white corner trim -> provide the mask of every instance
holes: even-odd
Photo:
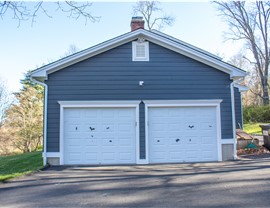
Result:
[[[220,103],[216,105],[216,118],[217,126],[216,124],[217,132],[217,143],[218,157],[218,161],[222,161],[222,149],[221,142],[222,138],[221,129],[221,114]]]
[[[135,149],[136,159],[136,164],[142,164],[142,162],[140,158],[140,129],[139,131],[140,126],[139,109],[139,103],[137,103],[135,109],[136,107],[136,143],[135,141],[136,145]]]
[[[149,121],[148,112],[149,107],[201,107],[215,107],[216,109],[216,120],[217,126],[216,124],[217,132],[217,144],[218,156],[217,154],[218,161],[222,161],[221,133],[221,122],[220,103],[223,101],[220,99],[212,100],[208,99],[210,100],[144,100],[145,106],[145,132],[146,158],[146,162],[149,163],[149,134],[148,125]]]
[[[131,108],[135,108],[136,118],[136,142],[135,140],[136,145],[135,149],[136,155],[136,164],[144,164],[144,160],[140,160],[140,152],[139,147],[140,149],[140,143],[139,138],[140,140],[139,129],[140,124],[139,121],[139,105],[141,101],[136,100],[132,101],[123,101],[119,100],[121,101],[57,101],[60,105],[60,134],[59,132],[60,141],[59,146],[60,144],[60,151],[59,155],[60,159],[60,165],[64,165],[64,117],[65,109],[68,108],[104,108],[115,107],[126,108],[124,107]]]

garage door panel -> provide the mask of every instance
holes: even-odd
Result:
[[[183,124],[180,120],[179,122],[173,122],[168,124],[168,130],[173,131],[175,131],[180,132],[181,130],[182,128],[183,130]]]
[[[103,160],[105,163],[108,162],[115,162],[116,158],[115,156],[115,152],[105,152],[101,153],[102,162]]]
[[[167,161],[167,155],[166,157],[167,153],[168,152],[162,151],[154,151],[152,152],[153,156],[153,161],[156,162],[156,161],[165,162],[166,161],[167,163],[166,159]]]
[[[76,138],[74,138],[70,137],[72,138],[67,138],[67,144],[71,147],[81,146],[81,141],[83,140]]]
[[[118,126],[118,131],[121,132],[126,132],[124,133],[129,132],[133,131],[134,126],[135,128],[135,123],[119,123]]]
[[[195,145],[199,145],[200,144],[200,140],[201,140],[199,136],[187,136],[186,141],[186,145],[193,145],[191,146],[195,148]]]
[[[98,159],[98,154],[99,156],[98,152],[86,152],[85,155],[85,159],[90,162],[92,163],[97,161]]]
[[[212,151],[202,151],[202,157],[206,160],[211,160],[215,155],[213,154],[216,154]]]
[[[84,131],[83,124],[80,122],[65,122],[66,131],[69,132],[80,132]]]
[[[216,111],[215,107],[152,107],[154,108],[149,107],[148,112],[148,119],[149,125],[148,129],[149,149],[149,159],[150,163],[169,162],[180,162],[187,161],[185,162],[206,161],[217,161],[217,141],[216,118]],[[159,144],[155,141],[159,139]]]
[[[127,161],[133,160],[132,159],[132,152],[131,154],[128,150],[127,152],[123,152],[119,153],[119,157],[120,161],[124,161],[122,162]]]
[[[176,136],[171,136],[173,137],[167,138],[169,139],[168,144],[172,146],[175,146],[177,148],[181,147],[183,144],[183,138],[182,140],[180,136],[179,138],[176,134]]]
[[[200,155],[201,155],[201,151],[195,150],[188,150],[187,152],[186,150],[186,155],[187,161],[195,161],[193,160],[201,158]]]
[[[81,160],[81,156],[82,154],[78,152],[79,151],[73,152],[71,151],[69,155],[68,156],[68,160],[72,163],[77,162]]]
[[[106,123],[102,123],[102,124],[101,128],[103,132],[107,132],[110,133],[115,131],[115,127],[113,123],[114,122],[108,122]]]
[[[170,151],[169,154],[169,161],[172,162],[182,162],[181,160],[179,161],[179,158],[184,158],[185,156],[185,155],[184,151]]]
[[[133,147],[133,144],[132,137],[130,137],[126,136],[128,137],[123,137],[118,139],[118,142],[119,146],[126,147],[126,146],[131,147]]]
[[[135,125],[136,117],[135,108],[86,108],[82,109],[65,109],[64,112],[64,164],[110,164],[135,163],[136,159],[135,155],[136,137],[136,129]],[[77,147],[73,146],[68,142],[68,138],[78,139],[71,142],[74,144],[77,143]],[[77,126],[77,130],[74,130],[74,126]],[[76,122],[72,121],[75,117]],[[73,117],[69,117],[70,114]],[[78,115],[76,116],[76,111]]]
[[[86,138],[85,143],[86,146],[98,146],[98,139],[90,138]]]

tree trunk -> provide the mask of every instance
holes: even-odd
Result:
[[[267,77],[264,76],[263,81],[263,105],[269,105],[269,93],[268,86]]]

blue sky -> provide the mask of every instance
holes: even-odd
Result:
[[[63,56],[70,46],[72,44],[81,50],[89,47],[114,37],[130,31],[130,22],[132,15],[132,7],[135,2],[112,2],[108,3],[93,2],[91,10],[93,15],[102,17],[98,23],[94,23],[88,22],[85,26],[85,20],[81,19],[77,20],[66,17],[67,15],[59,12],[55,14],[53,3],[46,2],[46,5],[53,18],[48,18],[44,15],[40,14],[37,18],[33,26],[31,26],[31,21],[22,22],[18,28],[18,22],[7,15],[0,21],[1,33],[0,43],[1,47],[0,54],[0,78],[5,81],[9,90],[13,92],[19,90],[21,86],[20,81],[27,70],[32,70],[52,60],[56,60]],[[214,5],[208,2],[192,2],[188,3],[182,2],[167,3],[163,2],[160,4],[165,12],[172,15],[176,18],[174,25],[166,28],[162,31],[170,35],[215,54],[219,54],[226,59],[235,54],[239,49],[239,44],[228,42],[224,42],[224,32],[228,28],[218,15]]]

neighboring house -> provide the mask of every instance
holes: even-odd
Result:
[[[133,18],[131,24],[132,31],[37,69],[30,74],[32,78],[45,86],[44,153],[44,163],[65,165],[72,164],[139,164],[220,161],[236,158],[235,126],[242,125],[241,102],[240,96],[241,86],[234,84],[245,77],[246,72],[222,61],[219,57],[160,32],[143,29],[144,21],[140,18]]]

